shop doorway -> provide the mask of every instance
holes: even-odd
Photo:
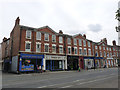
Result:
[[[68,70],[78,70],[78,59],[71,59],[73,60],[68,60]]]
[[[80,68],[83,69],[84,69],[84,63],[83,59],[80,59]]]

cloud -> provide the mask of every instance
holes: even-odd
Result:
[[[99,24],[89,24],[88,27],[90,31],[94,32],[98,32],[102,30],[102,26]]]

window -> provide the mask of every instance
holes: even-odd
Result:
[[[102,52],[100,50],[100,57],[102,57]]]
[[[27,30],[26,33],[26,37],[27,39],[31,39],[31,31]]]
[[[41,32],[37,32],[36,37],[37,40],[41,40]]]
[[[109,53],[107,53],[107,57],[109,57]]]
[[[79,46],[82,46],[82,41],[83,40],[79,39]]]
[[[59,53],[61,53],[62,55],[63,51],[63,46],[60,45],[59,48]]]
[[[90,42],[88,40],[88,47],[90,47]]]
[[[77,45],[77,41],[78,40],[74,39],[74,45]]]
[[[110,57],[112,57],[112,53],[110,53]]]
[[[84,46],[86,46],[86,41],[84,39],[83,42]]]
[[[49,34],[45,34],[45,41],[49,41]]]
[[[59,36],[59,43],[63,43],[63,39],[62,36]]]
[[[97,49],[97,46],[95,46],[95,49]]]
[[[69,45],[68,50],[68,54],[71,54],[71,47]]]
[[[82,48],[79,48],[79,54],[82,55]]]
[[[98,51],[96,51],[95,56],[98,56]]]
[[[45,44],[44,51],[45,52],[49,52],[49,44]]]
[[[77,54],[77,47],[74,47],[74,54]]]
[[[84,55],[87,55],[87,51],[85,47],[84,50]]]
[[[56,36],[54,35],[52,35],[52,42],[56,42]]]
[[[106,52],[104,50],[104,57],[106,57]]]
[[[56,45],[54,43],[52,46],[52,53],[56,53]]]
[[[40,52],[41,50],[41,45],[38,41],[36,44],[36,52]]]
[[[107,49],[108,51],[108,46]]]
[[[25,51],[26,51],[30,52],[31,50],[31,42],[27,41],[26,40],[25,47]]]
[[[67,38],[68,45],[69,44],[71,44],[71,38]]]
[[[105,50],[105,47],[103,47],[103,50]]]
[[[113,48],[113,51],[115,51],[115,48]]]
[[[91,55],[91,49],[88,49],[88,54]]]
[[[101,50],[101,46],[99,46],[100,51]]]
[[[108,49],[111,51],[111,48]]]

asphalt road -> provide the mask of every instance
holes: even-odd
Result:
[[[3,73],[2,76],[2,87],[5,88],[118,88],[118,68],[108,68],[104,69],[88,70],[84,70],[80,72],[76,71],[61,71],[53,72],[37,73],[21,74],[20,75],[14,74]]]

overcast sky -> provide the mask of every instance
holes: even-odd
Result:
[[[14,26],[15,20],[19,15],[20,19],[20,24],[23,25],[32,27],[37,28],[48,25],[50,27],[55,31],[58,32],[62,29],[63,33],[73,35],[80,33],[81,34],[86,34],[87,39],[91,40],[95,42],[99,42],[101,39],[106,38],[107,38],[109,44],[111,45],[113,40],[116,40],[118,45],[118,35],[116,31],[115,30],[115,26],[117,26],[117,20],[115,20],[115,13],[118,8],[118,1],[120,0],[1,0],[0,3],[0,42],[2,42],[3,37],[7,37],[8,38],[10,37],[10,33]]]

